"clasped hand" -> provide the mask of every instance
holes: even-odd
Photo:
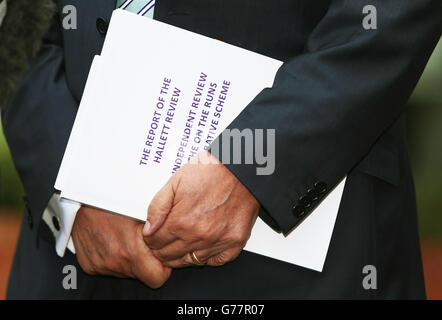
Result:
[[[205,161],[193,161],[185,165],[171,177],[164,187],[157,193],[151,202],[148,211],[148,220],[145,224],[126,217],[83,206],[78,213],[73,228],[72,234],[79,263],[86,273],[138,278],[152,288],[159,288],[170,277],[171,269],[194,265],[191,255],[192,251],[198,259],[211,266],[219,266],[231,261],[237,257],[249,238],[259,210],[259,203],[240,181],[222,164],[209,153],[205,152],[200,154],[196,160],[202,159]]]

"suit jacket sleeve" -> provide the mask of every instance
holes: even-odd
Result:
[[[404,111],[404,106],[417,82],[433,49],[439,39],[441,31],[441,2],[429,0],[410,1],[396,0],[379,0],[369,2],[377,8],[377,30],[365,30],[362,24],[363,8],[368,2],[361,0],[333,0],[328,11],[309,37],[304,53],[284,63],[276,75],[273,87],[262,91],[229,127],[241,129],[275,128],[276,132],[275,172],[271,175],[256,176],[256,167],[243,165],[226,165],[230,170],[242,181],[259,201],[262,207],[260,217],[275,229],[287,233],[307,214],[314,209],[316,205],[367,153],[376,140]],[[307,202],[319,194],[319,199],[304,207],[302,197],[308,194],[308,189],[313,197],[307,197]]]
[[[54,183],[75,117],[79,102],[74,99],[66,82],[64,70],[64,55],[62,47],[61,27],[57,16],[50,29],[45,36],[39,53],[31,62],[27,73],[15,94],[1,114],[4,132],[9,145],[12,157],[24,187],[28,202],[28,207],[32,214],[34,224],[40,221],[42,213],[54,191]]]

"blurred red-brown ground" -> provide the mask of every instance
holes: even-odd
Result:
[[[442,241],[428,240],[422,240],[422,255],[424,268],[424,272],[427,294],[427,298],[431,300],[442,300]]]
[[[19,231],[22,216],[16,213],[0,211],[0,300],[5,299],[7,281],[11,266]],[[428,299],[442,299],[442,241],[434,241],[426,240],[422,242],[422,250],[424,266],[427,295]]]
[[[22,215],[14,212],[10,212],[0,211],[0,300],[5,299],[8,276],[10,271],[11,266],[21,223]]]

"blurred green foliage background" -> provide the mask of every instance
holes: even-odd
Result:
[[[3,210],[13,210],[22,211],[24,205],[22,197],[23,197],[24,193],[22,185],[19,179],[10,155],[9,150],[5,138],[3,134],[3,129],[0,132],[0,215]],[[0,127],[1,129],[1,122]]]
[[[408,139],[409,149],[415,182],[418,208],[418,213],[421,235],[427,238],[435,238],[442,239],[442,41],[440,41],[434,52],[413,94],[408,103],[407,109]]]
[[[421,235],[426,238],[435,238],[442,239],[442,114],[442,42],[440,41],[429,62],[407,106],[408,116],[408,137],[412,166],[415,179]],[[0,213],[12,210],[21,212],[24,206],[22,198],[24,192],[16,172],[2,130],[0,136]]]

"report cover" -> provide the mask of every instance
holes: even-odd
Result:
[[[283,62],[156,21],[144,18],[122,10],[116,10],[113,15],[101,56],[94,59],[78,113],[60,169],[55,188],[61,191],[62,197],[145,221],[149,204],[155,194],[177,170],[196,154],[208,148],[212,142],[262,90],[272,86],[273,78]],[[245,249],[257,253],[315,270],[321,271],[326,255],[344,186],[345,180],[286,238],[275,232],[258,219]]]

